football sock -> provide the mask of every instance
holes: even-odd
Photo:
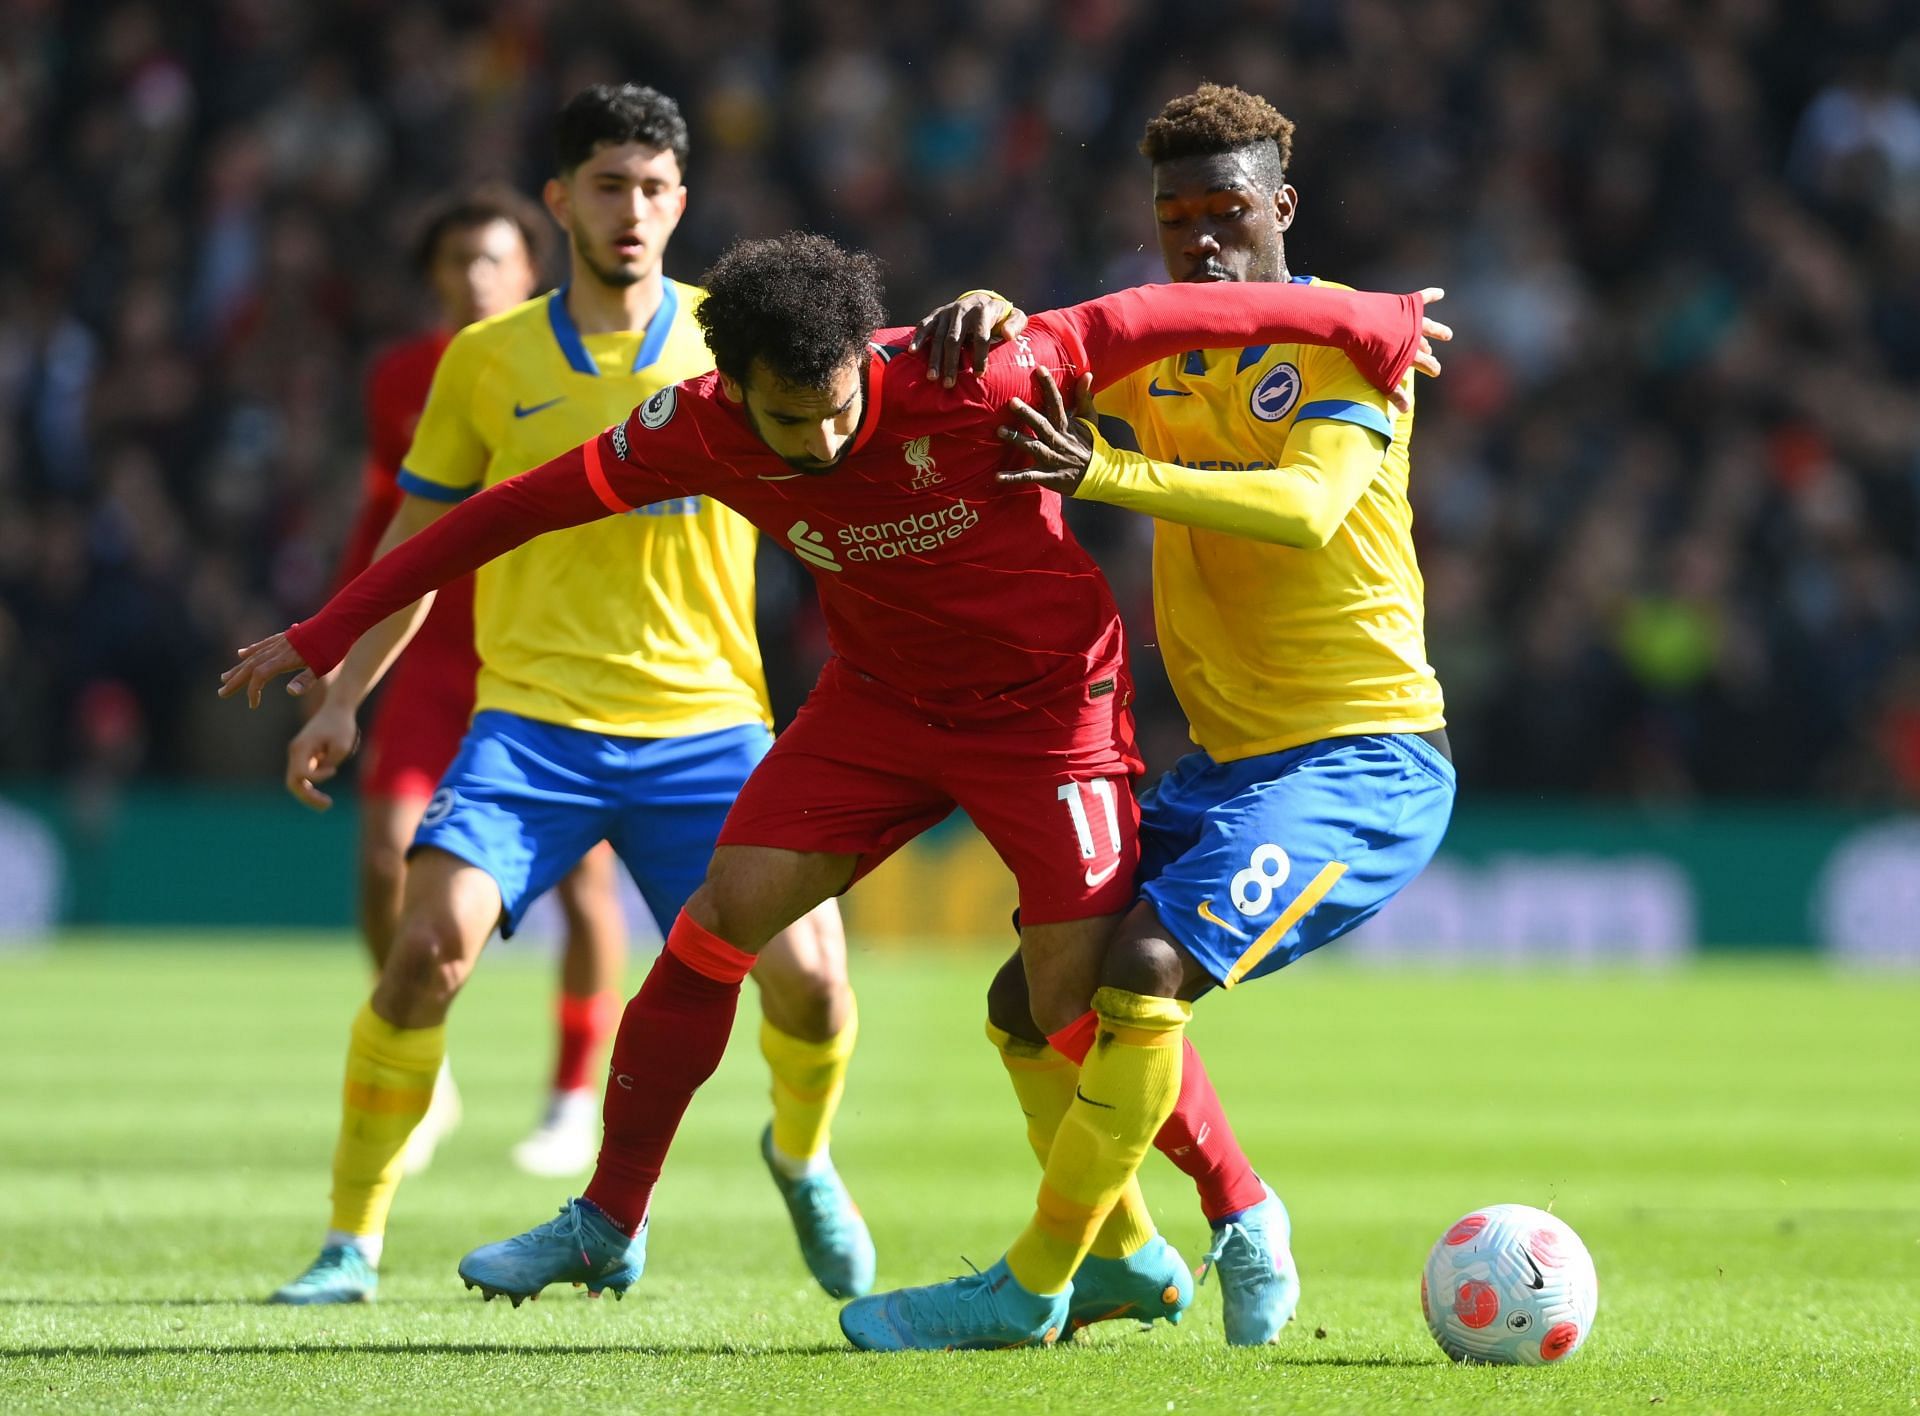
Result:
[[[1027,1122],[1027,1139],[1044,1171],[1058,1126],[1073,1102],[1080,1067],[1044,1043],[1033,1043],[1003,1031],[989,1022],[985,1032],[1000,1056]],[[1101,1258],[1123,1258],[1139,1250],[1157,1234],[1136,1179],[1131,1179],[1093,1240],[1090,1253]]]
[[[763,1017],[760,1030],[760,1049],[770,1068],[772,1083],[772,1143],[776,1161],[796,1165],[789,1178],[809,1172],[811,1162],[824,1163],[832,1122],[844,1091],[847,1070],[858,1034],[857,1013],[850,1008],[846,1024],[836,1035],[823,1041],[809,1041],[784,1032]]]
[[[561,993],[556,1004],[558,1045],[552,1089],[556,1094],[589,1090],[594,1080],[593,1065],[600,1048],[618,1024],[624,1001],[619,991],[608,990],[584,996]]]
[[[1264,1201],[1266,1188],[1243,1152],[1201,1058],[1189,1039],[1184,1041],[1179,1095],[1173,1111],[1153,1143],[1173,1164],[1194,1180],[1205,1216],[1211,1225]],[[1095,1034],[1096,1018],[1090,1011],[1051,1038],[1052,1047],[1070,1058],[1084,1058]]]
[[[331,1230],[357,1236],[382,1235],[402,1173],[402,1154],[408,1138],[427,1111],[445,1054],[445,1025],[419,1029],[401,1029],[375,1015],[370,1002],[363,1004],[352,1025],[343,1090],[342,1121],[333,1163]]]
[[[357,1249],[371,1266],[378,1268],[383,1253],[384,1235],[360,1235],[329,1228],[323,1238],[323,1247],[351,1247]]]
[[[1188,1040],[1183,1049],[1180,1090],[1173,1112],[1155,1139],[1155,1146],[1195,1182],[1204,1215],[1212,1226],[1219,1224],[1225,1217],[1262,1203],[1267,1190],[1242,1149],[1197,1051]]]
[[[1009,1250],[1005,1259],[1016,1281],[1037,1295],[1064,1291],[1106,1217],[1121,1196],[1174,1105],[1180,1083],[1183,1032],[1192,1009],[1184,1002],[1103,986],[1093,997],[1098,1026],[1096,1038],[1082,1065],[1073,1100],[1055,1134],[1039,1192],[1034,1219]]]
[[[651,1195],[677,1127],[696,1090],[711,1076],[723,1055],[736,1011],[741,984],[755,959],[698,925],[683,911],[674,921],[664,945],[636,996],[628,1003],[616,1034],[603,1112],[604,1134],[596,1170],[583,1195],[618,1228],[635,1235],[646,1220]]]

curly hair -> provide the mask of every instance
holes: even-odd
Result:
[[[686,171],[690,152],[689,128],[676,101],[652,88],[629,83],[619,85],[597,84],[574,95],[561,110],[554,125],[554,144],[557,169],[563,175],[572,173],[603,144],[641,143],[660,150],[672,152],[683,175]]]
[[[1290,161],[1293,123],[1263,98],[1235,87],[1204,83],[1195,92],[1172,99],[1146,126],[1139,150],[1153,165],[1185,157],[1207,156],[1265,146],[1272,155],[1274,187],[1283,184],[1285,169]]]
[[[734,241],[701,279],[707,294],[695,313],[719,372],[744,384],[755,360],[784,383],[811,388],[823,387],[856,356],[885,318],[881,265],[871,254],[844,249],[823,235],[790,232],[770,239]]]

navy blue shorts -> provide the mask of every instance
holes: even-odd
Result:
[[[609,841],[629,870],[663,933],[702,881],[722,823],[751,771],[772,746],[772,734],[759,723],[674,738],[642,738],[592,733],[490,709],[477,714],[427,809],[412,846],[443,850],[487,872],[499,886],[503,903],[502,934],[511,935],[530,904],[554,885],[601,839]]]

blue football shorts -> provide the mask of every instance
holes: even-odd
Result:
[[[643,738],[602,734],[549,724],[497,709],[478,712],[426,811],[411,848],[435,847],[486,871],[498,884],[503,900],[502,933],[511,936],[529,905],[553,886],[601,839],[608,840],[626,865],[662,932],[669,928],[687,898],[702,883],[722,823],[748,776],[772,745],[772,734],[759,723],[681,737]]]
[[[1455,769],[1438,750],[1413,733],[1330,738],[1288,750],[1220,764],[1201,751],[1183,758],[1142,800],[1141,896],[1153,904],[1166,928],[1224,988],[1279,969],[1364,923],[1425,867],[1445,834],[1455,794]]]

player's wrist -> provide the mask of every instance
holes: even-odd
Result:
[[[993,320],[996,325],[1007,318],[1016,307],[1009,298],[997,291],[985,288],[978,288],[963,292],[954,300],[957,304],[976,297],[997,303]]]
[[[1097,499],[1094,494],[1112,481],[1115,475],[1114,450],[1094,425],[1083,420],[1078,420],[1087,428],[1090,441],[1088,458],[1072,490],[1074,497]]]

